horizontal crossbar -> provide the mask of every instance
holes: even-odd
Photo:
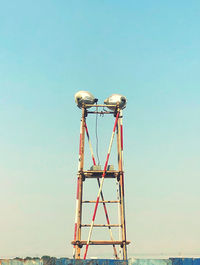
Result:
[[[80,172],[78,173],[84,176],[82,177],[89,178],[101,178],[104,172],[103,170],[89,170]],[[123,172],[121,171],[112,170],[111,172],[111,170],[107,170],[105,176],[105,178],[117,178],[121,175],[119,174],[123,174]]]
[[[94,104],[96,105],[92,104],[85,104],[85,107],[116,107],[116,105],[112,104],[107,104],[109,105],[103,104]]]
[[[121,245],[126,244],[126,245],[130,244],[130,241],[122,242],[124,241],[109,241],[111,240],[107,241],[100,240],[98,241],[91,241],[90,240],[89,245]],[[74,245],[87,245],[87,241],[72,241],[71,244]]]
[[[106,224],[94,224],[93,227],[118,227],[122,226],[118,224],[108,224],[110,225]],[[89,227],[92,225],[90,224],[82,224],[81,227]]]
[[[113,114],[116,112],[106,111],[87,111],[88,114],[103,114],[101,115],[108,114]]]
[[[111,200],[105,200],[103,201],[99,201],[99,203],[120,203],[120,201],[118,200],[109,201]],[[89,200],[91,201],[84,200],[86,201],[82,201],[82,203],[96,203],[96,201],[94,200]]]

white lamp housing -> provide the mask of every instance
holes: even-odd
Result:
[[[80,91],[76,93],[75,96],[75,101],[78,107],[81,108],[82,108],[82,105],[85,104],[94,104],[96,101],[95,97],[89,92],[87,91]]]
[[[124,109],[126,106],[127,100],[125,96],[118,94],[112,94],[112,95],[105,100],[104,99],[104,104],[108,105],[108,106],[107,107],[112,110],[116,110],[114,109],[117,107],[109,106],[110,105],[114,105],[117,106],[117,104],[119,104],[119,108],[122,109]]]

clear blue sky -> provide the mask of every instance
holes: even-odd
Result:
[[[127,227],[128,237],[132,242],[129,248],[129,256],[148,253],[166,253],[199,254],[200,236],[200,191],[200,121],[200,1],[187,1],[130,1],[107,0],[97,1],[82,0],[76,1],[61,0],[57,1],[47,0],[39,1],[12,0],[1,2],[0,16],[0,189],[0,257],[45,255],[64,256],[70,257],[72,253],[70,242],[73,238],[75,199],[80,111],[75,105],[73,95],[79,90],[87,90],[93,93],[101,102],[112,93],[120,93],[128,97],[128,105],[124,112],[125,142],[126,200]],[[110,136],[110,131],[102,130],[102,137]],[[88,255],[99,255],[98,249]],[[100,140],[100,144],[104,147],[104,140]]]

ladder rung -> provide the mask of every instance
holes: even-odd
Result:
[[[111,225],[105,224],[94,224],[93,227],[121,227],[121,225],[117,224],[109,224]],[[81,227],[91,227],[91,224],[82,224]]]
[[[126,244],[126,245],[130,244],[130,241],[122,242],[124,241],[106,241],[100,240],[102,241],[91,241],[90,240],[89,245],[121,245]],[[71,243],[74,245],[87,245],[87,241],[72,241]]]
[[[118,200],[109,201],[111,200],[105,200],[103,201],[99,201],[99,203],[120,203],[120,201]],[[84,200],[86,201],[82,201],[82,203],[96,203],[96,201],[94,200],[89,200],[91,201]]]

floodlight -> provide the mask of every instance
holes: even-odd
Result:
[[[104,99],[104,104],[109,105],[107,106],[107,107],[112,110],[113,110],[117,107],[112,106],[109,106],[110,105],[114,105],[118,106],[116,105],[119,104],[119,108],[122,109],[124,109],[126,106],[127,100],[125,96],[118,94],[112,94],[112,95],[105,100]]]
[[[82,108],[82,105],[84,104],[88,105],[87,104],[93,105],[96,101],[97,103],[97,100],[90,92],[86,91],[80,91],[76,93],[75,96],[75,101],[78,107],[81,108]],[[90,107],[85,106],[88,108]]]

